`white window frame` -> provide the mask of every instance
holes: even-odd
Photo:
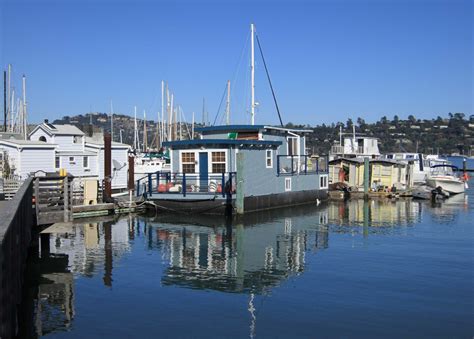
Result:
[[[287,176],[285,179],[285,191],[290,191],[292,190],[291,177],[288,178]]]
[[[266,168],[273,168],[273,150],[271,149],[267,149],[265,152],[265,162]],[[270,166],[268,163],[269,159],[270,161]]]
[[[326,175],[321,175],[320,178],[320,189],[327,189],[328,187],[328,176]]]
[[[228,168],[227,163],[228,158],[226,150],[211,150],[209,153],[208,157],[208,161],[210,161],[210,168],[208,167],[210,170],[209,174],[210,173],[216,173],[214,172],[213,171],[213,164],[224,164],[224,173],[226,173]],[[212,153],[224,153],[224,162],[214,162],[212,159]],[[215,172],[218,173],[222,173],[220,172]]]
[[[299,155],[298,144],[298,137],[294,136],[291,136],[287,137],[287,155],[290,156],[292,155],[295,156]],[[292,139],[295,141],[291,143],[293,144],[294,143],[296,150],[297,151],[293,153],[295,154],[290,154],[290,139]]]
[[[193,150],[180,150],[179,153],[179,172],[182,173],[183,173],[183,164],[182,157],[183,153],[194,153],[194,164],[195,168],[194,169],[194,173],[185,173],[188,174],[193,174],[198,173],[199,169],[198,162],[197,164],[199,157],[198,152],[197,152]],[[186,164],[191,164],[191,162],[186,162]]]

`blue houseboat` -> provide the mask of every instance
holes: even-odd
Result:
[[[171,172],[157,172],[141,179],[137,182],[136,193],[144,196],[159,209],[176,212],[217,214],[232,213],[244,213],[266,209],[309,203],[316,204],[328,198],[328,175],[327,158],[310,157],[306,154],[305,135],[312,130],[293,129],[261,125],[227,125],[196,128],[199,138],[191,140],[168,141],[162,144],[170,150]]]

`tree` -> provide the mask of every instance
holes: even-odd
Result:
[[[346,123],[347,130],[348,129],[352,129],[353,125],[353,122],[351,118],[349,118]]]
[[[408,119],[411,124],[416,123],[416,119],[413,115],[409,115],[408,118]]]
[[[358,126],[362,128],[362,126],[365,126],[366,124],[364,119],[360,117],[358,119],[357,117],[357,122]]]

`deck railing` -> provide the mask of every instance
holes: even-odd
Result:
[[[327,157],[311,157],[307,155],[277,155],[277,176],[284,175],[289,176],[298,174],[299,175],[304,175],[326,173],[328,172],[328,161]]]
[[[227,193],[235,194],[236,188],[236,172],[214,173],[186,173],[178,172],[174,173],[166,172],[157,172],[151,173],[137,180],[135,188],[137,196],[152,194],[176,194],[185,197],[188,195],[206,194],[207,195],[221,195],[225,197]]]

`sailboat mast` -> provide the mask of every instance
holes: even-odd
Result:
[[[7,125],[8,131],[11,131],[11,113],[12,109],[11,98],[12,93],[11,92],[11,64],[9,64],[8,67],[7,87],[7,112]]]
[[[3,76],[4,74],[4,130],[2,131],[6,132],[7,130],[7,73],[4,69]]]
[[[228,80],[227,85],[227,93],[226,110],[226,124],[229,125],[230,125],[230,80]]]
[[[146,117],[146,112],[144,109],[144,123],[143,140],[143,151],[146,152],[148,147],[147,146],[147,141],[148,139],[147,134]]]
[[[23,99],[22,116],[22,121],[21,121],[23,126],[22,126],[24,134],[24,139],[27,140],[28,131],[27,130],[27,112],[26,93],[26,79],[25,75],[23,75],[22,82]]]
[[[195,118],[195,114],[196,113],[192,112],[192,127],[191,138],[193,141],[194,137],[194,132]]]
[[[134,110],[134,149],[137,150],[138,148],[138,142],[137,138],[138,134],[137,125],[137,108],[135,105]]]
[[[111,122],[111,140],[113,141],[114,132],[113,117],[114,113],[113,108],[113,103],[111,99],[110,103],[110,107],[111,117],[110,116]]]
[[[254,48],[254,41],[255,29],[254,24],[251,24],[251,124],[254,125],[255,123],[255,79]]]
[[[161,86],[161,142],[160,147],[162,146],[162,142],[165,140],[164,135],[164,96],[164,82],[162,79]]]

